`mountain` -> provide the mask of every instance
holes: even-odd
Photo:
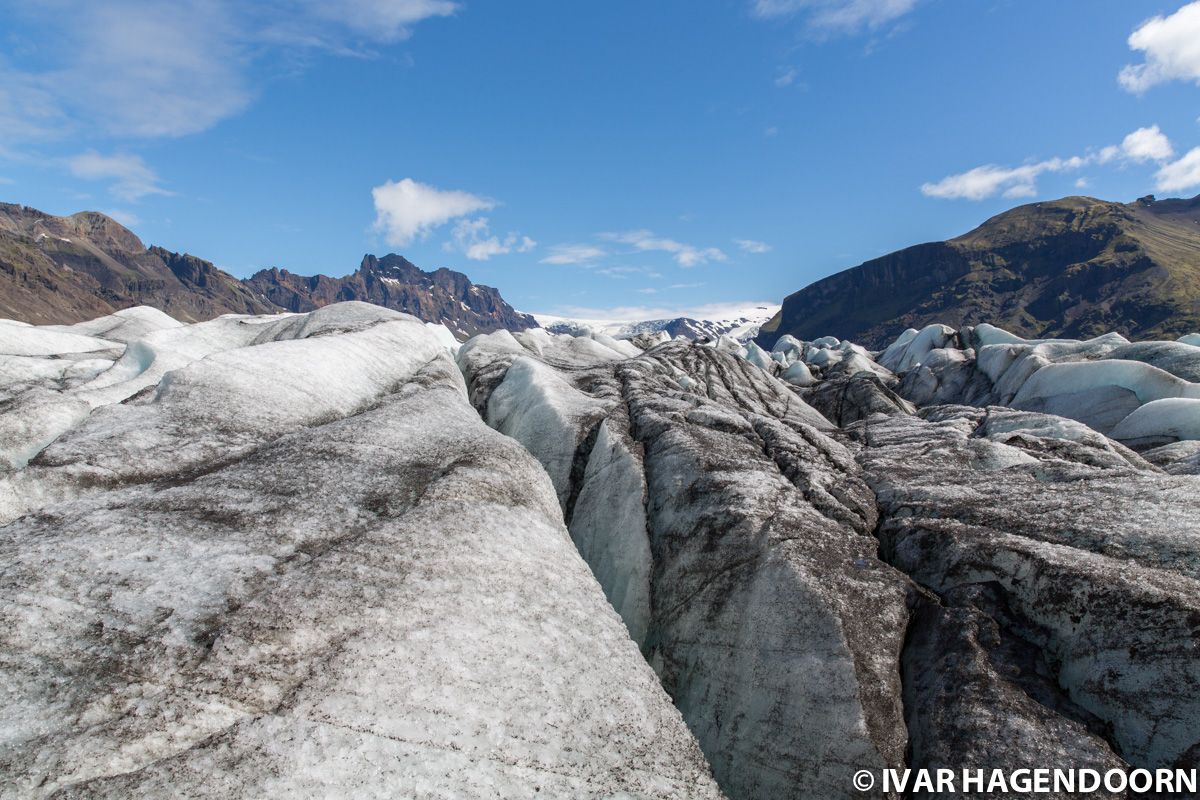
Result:
[[[262,314],[277,310],[232,276],[201,259],[155,247],[147,248],[135,234],[103,214],[88,211],[61,218],[19,205],[0,203],[0,316],[32,323],[75,323],[136,305],[152,305],[183,321],[197,321],[228,313]]]
[[[954,239],[909,247],[820,280],[786,298],[779,314],[764,326],[756,341],[769,348],[784,333],[804,340],[830,335],[880,349],[906,329],[938,322],[958,327],[988,322],[1029,338],[1063,336],[1084,338],[1114,331],[1135,339],[1172,338],[1200,329],[1200,197],[1157,201],[1151,195],[1129,204],[1080,197],[1023,205],[991,218],[971,232]]]
[[[0,317],[38,324],[71,324],[139,305],[151,305],[184,322],[202,321],[227,313],[250,314],[309,311],[338,301],[361,300],[408,313],[426,321],[443,323],[461,338],[497,329],[523,330],[537,325],[532,317],[515,311],[493,288],[472,283],[466,275],[445,268],[426,273],[399,255],[365,256],[358,271],[342,278],[298,276],[280,268],[264,270],[242,281],[198,257],[145,246],[135,234],[104,214],[86,211],[62,218],[20,205],[0,203]]]
[[[411,314],[425,321],[442,323],[462,338],[499,329],[520,330],[538,326],[534,317],[516,311],[504,300],[496,289],[473,283],[462,273],[443,268],[430,272],[423,271],[401,256],[390,254],[380,258],[367,254],[356,272],[341,278],[332,278],[322,275],[306,277],[275,268],[260,271],[244,282],[260,297],[288,311],[305,312],[336,302],[359,300]]]
[[[664,332],[673,338],[680,336],[694,340],[716,339],[723,335],[729,335],[744,342],[758,334],[760,327],[778,312],[780,306],[771,304],[752,304],[742,307],[732,308],[716,314],[716,318],[699,319],[689,316],[639,321],[580,319],[541,314],[534,315],[540,326],[553,333],[577,335],[603,334],[619,339],[632,339],[642,334]]]

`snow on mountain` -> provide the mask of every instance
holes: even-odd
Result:
[[[679,336],[692,340],[714,340],[723,335],[729,335],[740,341],[747,341],[757,335],[760,327],[774,316],[780,308],[779,304],[759,303],[747,303],[729,306],[711,306],[685,311],[677,315],[651,319],[642,318],[600,319],[573,317],[536,313],[532,315],[541,327],[553,333],[576,335],[600,333],[619,339],[632,339],[641,334],[665,332],[672,338]]]

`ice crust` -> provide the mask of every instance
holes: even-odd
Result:
[[[0,532],[0,797],[60,797],[720,797],[698,745],[571,542],[548,474],[518,443],[486,426],[468,401],[465,384],[443,337],[416,319],[362,304],[338,304],[310,314],[271,318],[224,318],[192,326],[161,325],[132,340],[110,370],[77,387],[51,369],[25,369],[20,380],[44,382],[18,395],[33,410],[5,429],[5,446],[35,450],[51,429],[60,433],[25,466],[13,464],[4,480],[6,523]],[[80,347],[79,334],[22,329],[24,352]]]

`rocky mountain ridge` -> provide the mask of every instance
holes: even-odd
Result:
[[[1029,204],[1006,211],[959,238],[906,248],[818,281],[786,298],[779,314],[762,328],[757,341],[768,349],[784,334],[808,340],[830,335],[876,349],[884,347],[903,330],[940,322],[956,327],[989,323],[1028,338],[1063,337],[1085,338],[1114,331],[1132,339],[1172,338],[1200,329],[1200,196],[1187,200],[1146,197],[1127,205],[1080,196]]]
[[[358,270],[345,277],[300,276],[278,268],[263,270],[242,281],[202,259],[155,246],[147,248],[137,236],[111,218],[93,211],[60,218],[20,205],[0,204],[0,317],[41,324],[71,324],[139,305],[151,305],[182,321],[197,322],[225,314],[257,314],[310,311],[335,302],[361,300],[414,315],[426,321],[446,324],[459,338],[502,328],[519,330],[537,325],[533,318],[515,311],[494,288],[473,284],[464,274],[443,268],[427,273],[398,255],[365,256]]]

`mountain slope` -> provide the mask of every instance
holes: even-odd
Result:
[[[156,247],[147,248],[136,235],[106,215],[88,211],[61,218],[21,205],[0,203],[0,317],[38,324],[72,324],[138,305],[151,305],[184,322],[196,322],[229,313],[254,314],[309,311],[336,302],[358,299],[411,314],[425,321],[443,323],[462,337],[500,329],[521,330],[536,326],[535,319],[515,311],[493,288],[472,283],[466,275],[445,268],[426,273],[398,255],[366,256],[357,272],[341,278],[299,276],[282,269],[264,270],[242,281],[202,259]]]
[[[83,212],[66,217],[57,217],[20,205],[0,204],[0,316],[36,323],[75,323],[136,305],[151,305],[182,321],[196,321],[227,313],[269,313],[277,309],[253,295],[241,282],[206,261],[154,247],[147,249],[136,235],[107,216],[94,212]]]
[[[988,322],[1030,338],[1056,336],[1085,338],[1113,330],[1131,338],[1173,338],[1200,328],[1200,199],[1155,201],[1151,196],[1127,205],[1079,196],[1021,206],[992,218],[962,237],[907,248],[825,278],[786,298],[780,313],[763,327],[757,341],[768,347],[786,333],[806,340],[828,335],[851,339],[870,347],[883,347],[904,329],[940,321],[958,327]]]
[[[306,277],[275,268],[260,271],[244,282],[260,297],[288,311],[305,312],[336,302],[356,300],[368,302],[411,314],[423,320],[443,323],[455,333],[465,336],[502,329],[523,330],[538,325],[532,317],[515,311],[494,288],[473,283],[462,273],[443,268],[430,272],[423,271],[401,256],[390,254],[380,258],[367,254],[356,272],[341,278],[332,278],[322,275]]]

